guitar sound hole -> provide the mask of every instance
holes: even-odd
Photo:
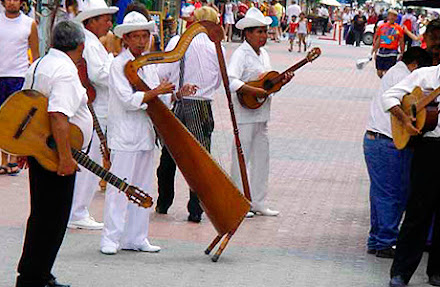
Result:
[[[264,82],[263,87],[266,91],[267,91],[273,88],[274,85],[273,84],[270,80],[268,80]]]
[[[56,143],[53,137],[54,136],[49,136],[46,141],[47,146],[52,149],[56,149]]]

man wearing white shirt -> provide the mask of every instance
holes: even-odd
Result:
[[[429,230],[432,223],[433,215],[435,214],[432,243],[426,272],[429,277],[429,284],[440,287],[440,215],[440,194],[438,190],[438,172],[437,163],[440,159],[440,122],[434,130],[425,133],[414,140],[414,154],[411,169],[411,192],[409,197],[404,220],[399,234],[393,263],[390,273],[391,277],[390,286],[395,287],[406,286],[410,280],[421,260]],[[417,70],[383,94],[382,102],[384,110],[389,111],[402,121],[408,132],[413,135],[422,134],[412,125],[413,119],[404,113],[400,106],[403,96],[412,92],[418,86],[425,92],[429,92],[440,87],[440,66],[433,66]]]
[[[291,22],[291,18],[293,15],[297,17],[298,19],[298,17],[301,12],[301,8],[297,3],[296,1],[292,1],[292,3],[287,7],[286,12],[287,18],[288,16],[287,23],[289,23]]]
[[[83,56],[86,62],[88,77],[96,92],[96,99],[89,99],[89,102],[93,101],[92,105],[98,119],[98,123],[105,134],[107,128],[108,106],[109,91],[108,80],[110,65],[113,59],[113,55],[107,51],[103,45],[99,40],[100,37],[105,36],[112,26],[112,15],[118,11],[118,7],[108,7],[103,0],[89,0],[84,6],[82,11],[77,15],[76,20],[83,23],[85,36],[85,45]],[[74,197],[69,225],[69,228],[94,229],[102,229],[103,224],[95,221],[90,215],[89,210],[90,205],[100,180],[96,175],[86,169],[78,175],[76,180]],[[89,157],[97,163],[102,163],[102,156],[100,152],[100,141],[95,130],[90,146],[87,148]]]
[[[402,60],[395,64],[381,80],[381,87],[371,102],[370,114],[364,139],[364,153],[370,179],[370,231],[367,245],[369,254],[374,254],[378,257],[385,258],[392,258],[399,230],[398,228],[406,205],[407,197],[409,193],[409,176],[412,153],[411,147],[399,150],[395,147],[392,140],[390,116],[382,107],[382,95],[390,88],[398,83],[417,68],[431,65],[432,60],[429,54],[419,47],[413,47],[404,53]]]
[[[133,60],[141,56],[150,39],[150,32],[154,30],[155,24],[154,20],[149,21],[140,13],[134,11],[127,14],[124,18],[123,24],[116,26],[114,31],[116,36],[121,37],[128,48],[116,57],[110,68],[109,83],[110,90],[109,111],[113,116],[109,118],[108,129],[109,147],[112,151],[111,155],[112,165],[110,171],[121,178],[125,178],[131,183],[148,193],[152,191],[155,138],[155,134],[152,122],[146,111],[148,106],[147,99],[159,95],[173,92],[174,85],[166,81],[159,82],[156,65],[147,65],[138,70],[138,74],[151,90],[147,92],[135,91],[125,76],[124,69],[128,61]],[[120,193],[113,185],[106,190],[104,225],[101,240],[101,253],[109,255],[116,254],[119,249],[127,249],[146,252],[158,252],[160,247],[151,245],[148,238],[150,208],[144,208],[129,202],[124,194]]]
[[[237,97],[236,92],[248,92],[260,97],[265,97],[269,96],[265,90],[261,88],[256,88],[246,84],[246,82],[257,80],[261,74],[268,72],[272,70],[268,53],[263,47],[266,43],[267,39],[267,27],[272,22],[271,18],[264,16],[257,8],[250,8],[243,19],[237,22],[236,27],[239,29],[244,30],[245,40],[232,54],[228,68],[228,73],[230,80],[230,89],[234,94],[232,98],[237,119],[240,140],[242,145],[246,165],[249,167],[250,189],[252,204],[251,212],[267,216],[277,216],[279,212],[268,208],[265,204],[265,198],[267,193],[269,173],[269,153],[268,122],[270,118],[270,114],[271,98],[269,97],[263,105],[257,109],[249,109],[241,105]],[[236,185],[242,189],[243,185],[241,179],[235,145],[232,152],[233,160],[231,170],[231,176]],[[294,74],[288,74],[283,83],[290,81]]]
[[[211,108],[211,103],[214,99],[215,93],[221,83],[221,76],[216,51],[215,45],[204,32],[193,38],[185,54],[184,59],[179,62],[159,65],[159,75],[161,79],[166,78],[176,85],[195,84],[198,88],[194,96],[186,97],[176,103],[174,109],[175,114],[203,146],[209,151],[211,146],[211,137],[214,127],[214,120]],[[163,147],[160,164],[157,170],[159,196],[157,203],[156,212],[166,214],[173,201],[174,195],[174,181],[176,166],[166,147]],[[197,196],[194,192],[190,191],[190,197],[187,207],[189,213],[188,221],[197,223],[200,222],[203,211],[199,203]],[[205,6],[194,11],[194,16],[197,21],[206,20],[219,23],[218,13],[210,7]],[[177,44],[180,36],[175,36],[171,40],[166,49],[171,51]]]
[[[29,182],[31,197],[31,213],[27,222],[23,251],[18,267],[17,287],[68,287],[69,285],[58,284],[51,272],[52,268],[65,234],[72,202],[77,164],[72,156],[69,141],[69,123],[77,125],[83,134],[83,148],[89,144],[92,132],[92,117],[87,107],[87,98],[86,91],[81,84],[75,62],[79,61],[84,47],[84,35],[80,25],[69,21],[59,23],[54,29],[52,46],[47,55],[41,58],[32,65],[26,74],[23,89],[33,89],[40,92],[48,98],[48,108],[49,118],[53,135],[57,148],[59,160],[57,172],[48,171],[33,158],[28,156],[29,172]]]

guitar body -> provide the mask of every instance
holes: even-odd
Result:
[[[33,156],[45,168],[51,171],[56,172],[58,165],[58,153],[48,145],[53,142],[49,117],[47,112],[48,100],[41,93],[31,90],[23,90],[15,93],[8,98],[3,104],[0,109],[0,122],[2,125],[2,131],[0,134],[0,147],[7,152],[12,154],[24,156]],[[73,149],[81,149],[83,141],[83,134],[77,126],[70,124],[70,143]],[[36,109],[34,114],[18,138],[14,137],[22,124],[28,116],[32,109]]]
[[[274,79],[280,75],[279,72],[272,71],[265,74],[258,80],[245,83],[250,86],[265,89],[268,93],[268,95],[278,91],[282,88],[282,81],[275,84],[272,84],[271,80]],[[262,98],[256,97],[256,95],[248,93],[244,93],[238,92],[237,95],[240,103],[247,108],[252,109],[257,109],[263,105],[267,99],[267,97]]]
[[[407,131],[403,123],[398,118],[391,114],[391,121],[393,141],[397,149],[401,150],[405,148],[409,141],[411,136]],[[405,95],[402,100],[401,107],[404,112],[408,115],[413,114],[413,106],[416,106],[425,96],[420,87],[416,87],[411,94]],[[426,121],[427,117],[427,109],[423,108],[418,112],[416,113],[414,126],[418,129],[422,130],[425,126]],[[432,118],[432,115],[429,117]]]

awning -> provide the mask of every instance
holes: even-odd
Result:
[[[440,0],[404,0],[403,3],[404,6],[420,6],[431,7],[440,8]]]
[[[321,3],[325,5],[332,6],[339,6],[337,7],[341,6],[341,2],[340,4],[337,0],[320,0],[320,4]]]

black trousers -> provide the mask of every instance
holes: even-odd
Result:
[[[362,39],[363,33],[363,31],[354,29],[353,30],[355,41],[356,46],[359,47]]]
[[[408,202],[405,217],[398,238],[396,252],[391,269],[391,277],[399,275],[403,277],[408,283],[417,268],[421,260],[428,235],[430,227],[432,223],[433,214],[440,214],[440,187],[438,183],[438,163],[440,160],[440,139],[436,140],[427,140],[425,139],[415,143],[414,155],[411,170],[411,193]],[[440,274],[440,216],[436,216],[434,222],[432,244],[429,255],[427,270],[427,275],[431,276],[435,274]]]
[[[202,145],[209,151],[211,147],[211,136],[214,129],[214,123],[210,101],[191,100],[184,99],[176,104],[174,111],[176,116],[188,129]],[[173,202],[175,192],[174,187],[174,181],[176,169],[176,165],[166,146],[162,147],[162,153],[159,166],[157,170],[158,186],[158,192],[159,196],[157,202],[157,209],[162,212],[166,212],[172,204]],[[192,215],[198,216],[202,214],[203,212],[196,194],[190,190],[190,198],[187,205],[188,212]]]
[[[62,177],[45,169],[33,158],[29,156],[28,160],[29,166],[29,175],[31,206],[30,215],[27,222],[26,231],[22,255],[18,267],[17,287],[42,287],[46,285],[49,280],[54,279],[51,270],[64,237],[71,208],[75,179],[75,175]]]

